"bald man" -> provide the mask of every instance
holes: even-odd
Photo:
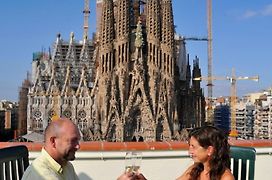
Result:
[[[23,176],[22,180],[79,180],[75,172],[73,165],[68,161],[73,161],[75,158],[75,153],[80,147],[79,142],[81,137],[78,129],[74,123],[70,120],[66,118],[60,118],[54,121],[49,124],[45,130],[44,136],[45,140],[45,144],[43,148],[40,156],[32,162],[32,164],[28,167]]]
[[[78,129],[74,123],[70,120],[66,118],[60,118],[53,121],[49,124],[45,130],[44,136],[45,140],[45,144],[41,152],[41,156],[34,160],[24,173],[22,180],[79,180],[75,172],[73,165],[68,161],[73,161],[75,158],[75,153],[80,147],[79,142],[81,137]],[[136,178],[135,174],[126,172],[119,177],[118,180],[131,180]]]

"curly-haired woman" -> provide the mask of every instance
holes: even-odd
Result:
[[[228,143],[228,137],[219,129],[215,127],[211,126],[203,126],[203,127],[192,130],[189,135],[189,153],[195,163],[187,169],[177,180],[234,180],[234,177],[230,169],[230,157],[229,153],[230,151],[230,147]]]

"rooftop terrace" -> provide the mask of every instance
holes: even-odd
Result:
[[[183,142],[119,142],[115,143],[109,142],[82,142],[80,150],[76,154],[77,159],[73,163],[78,174],[81,180],[108,180],[115,179],[124,171],[125,167],[124,159],[126,151],[142,151],[143,155],[143,158],[140,171],[150,180],[172,180],[179,176],[192,162],[188,155],[187,151],[188,147],[187,143]],[[271,179],[272,171],[271,173],[272,163],[272,140],[230,140],[231,145],[239,146],[254,147],[257,153],[255,167],[255,179],[257,180],[261,179],[266,180]],[[30,152],[30,161],[39,156],[43,143],[16,143],[0,142],[0,148],[22,144],[26,145]]]

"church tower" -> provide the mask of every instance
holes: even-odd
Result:
[[[97,94],[95,100],[96,108],[96,121],[101,125],[102,139],[108,140],[113,139],[119,141],[142,140],[146,141],[167,140],[171,140],[178,130],[179,125],[177,103],[177,89],[176,89],[178,77],[176,61],[176,53],[174,35],[174,27],[172,5],[171,0],[150,0],[146,1],[134,0],[104,0],[102,3],[102,12],[99,36],[99,58]]]
[[[198,81],[192,81],[192,78],[201,76],[198,59],[195,60],[192,74],[186,52],[185,42],[175,34],[172,4],[172,0],[97,0],[97,8],[98,20],[96,36],[92,39],[88,39],[87,26],[87,17],[90,12],[86,6],[84,10],[84,33],[83,40],[77,42],[72,32],[69,41],[64,41],[58,33],[51,56],[51,51],[39,53],[33,56],[33,84],[28,94],[28,105],[27,109],[28,131],[43,132],[54,116],[64,116],[72,120],[79,128],[85,141],[161,141],[180,140],[182,129],[201,126],[204,114],[204,102],[203,93]]]

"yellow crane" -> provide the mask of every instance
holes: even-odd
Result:
[[[230,81],[231,85],[231,97],[230,95],[231,101],[230,105],[231,113],[231,130],[229,134],[232,137],[237,137],[238,133],[236,129],[236,101],[237,97],[236,92],[236,81],[239,80],[248,80],[259,81],[259,76],[255,76],[249,77],[246,76],[242,77],[243,76],[236,77],[235,70],[233,67],[231,77],[228,76],[224,77],[217,77],[213,76],[209,77],[199,77],[192,79],[195,80],[203,80],[207,81],[218,80],[226,80]]]

